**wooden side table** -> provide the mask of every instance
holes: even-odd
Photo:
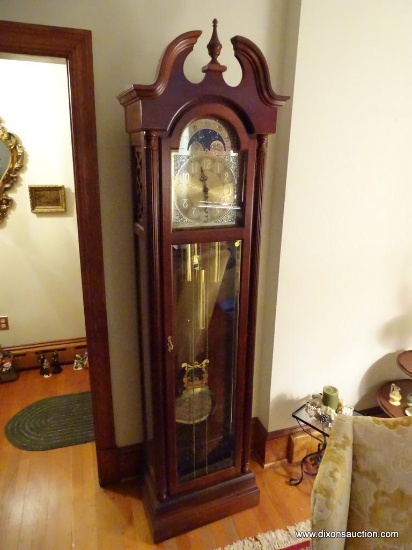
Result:
[[[402,380],[397,380],[393,382],[388,382],[378,390],[377,397],[378,403],[381,408],[391,417],[401,417],[405,416],[405,410],[408,406],[406,402],[406,398],[409,393],[412,393],[412,379],[406,379]],[[392,383],[396,384],[400,389],[402,397],[401,403],[399,406],[395,406],[389,403],[389,394],[391,390],[391,385]]]
[[[409,351],[405,351],[400,353],[397,358],[398,365],[408,376],[412,377],[412,352],[410,349]]]

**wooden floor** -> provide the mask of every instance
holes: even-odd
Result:
[[[41,398],[67,393],[87,390],[89,386],[88,370],[75,371],[67,365],[63,372],[46,380],[36,371],[23,371],[17,381],[0,385],[0,549],[11,550],[132,550],[138,549],[187,550],[211,550],[259,533],[284,527],[309,518],[310,493],[313,479],[307,479],[298,487],[288,486],[287,481],[296,468],[283,463],[263,469],[254,462],[253,466],[261,492],[261,500],[259,506],[211,524],[157,545],[153,545],[140,497],[139,482],[134,480],[104,489],[98,485],[94,443],[47,451],[30,452],[14,448],[4,436],[4,427],[8,420],[23,407]]]

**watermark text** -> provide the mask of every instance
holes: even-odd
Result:
[[[399,531],[371,531],[367,530],[353,531],[334,531],[320,530],[318,531],[296,531],[295,534],[297,538],[307,539],[316,538],[385,538],[399,538]]]

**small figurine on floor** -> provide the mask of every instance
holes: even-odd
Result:
[[[42,368],[43,372],[43,376],[46,378],[48,378],[52,376],[52,374],[49,361],[45,357]]]
[[[53,374],[57,374],[62,372],[62,368],[60,363],[59,360],[58,352],[56,351],[54,351],[52,357],[51,365]]]
[[[40,366],[40,375],[44,375],[45,373],[43,368],[44,366],[45,359],[45,355],[41,353],[39,353],[37,359]]]
[[[89,365],[88,354],[87,350],[86,350],[83,356],[83,368],[89,368]]]
[[[82,370],[83,368],[83,359],[80,354],[76,354],[74,361],[73,369],[76,370]]]
[[[2,355],[1,364],[1,369],[2,373],[9,373],[12,369],[13,368],[12,361],[12,354],[7,352]]]
[[[12,381],[17,380],[19,375],[16,369],[13,364],[13,354],[9,351],[3,351],[0,345],[0,383]]]

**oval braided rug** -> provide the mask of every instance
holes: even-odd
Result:
[[[47,450],[90,442],[95,440],[91,396],[91,392],[83,392],[42,399],[26,407],[9,420],[5,428],[5,434],[10,443],[21,449],[32,451]]]

